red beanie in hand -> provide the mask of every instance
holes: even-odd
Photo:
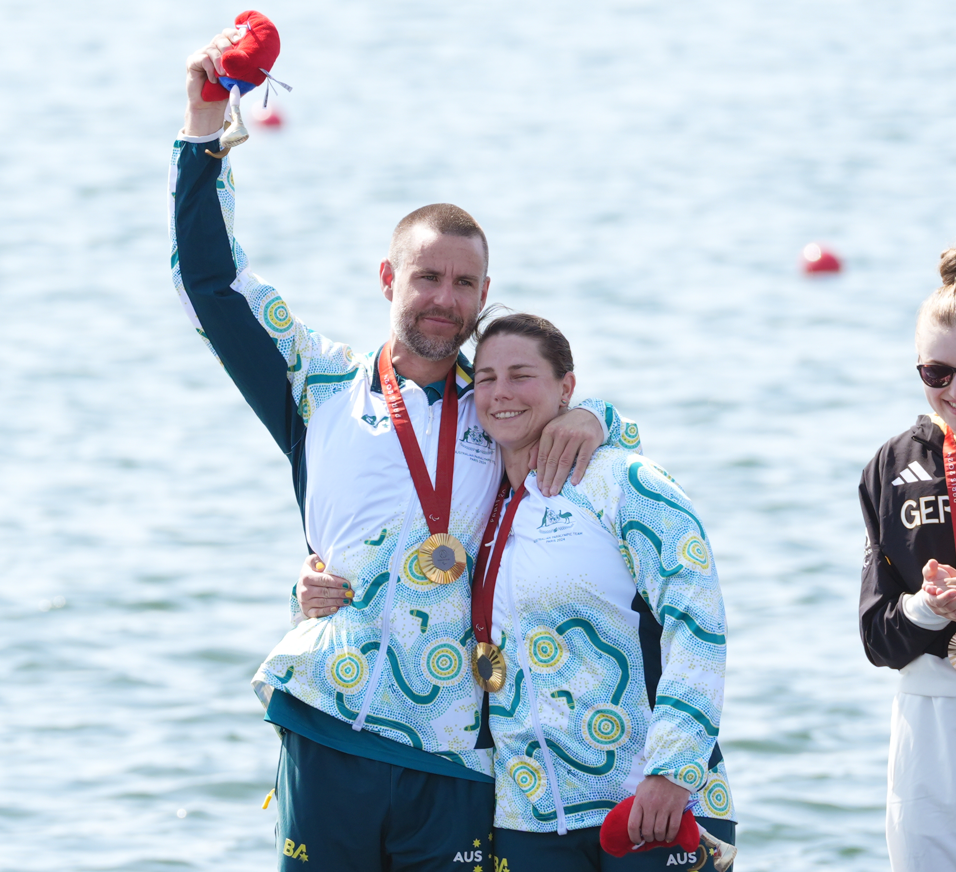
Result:
[[[250,10],[242,13],[235,19],[236,28],[245,25],[246,29],[240,41],[224,51],[221,60],[225,75],[219,78],[228,85],[238,84],[242,94],[263,83],[267,77],[261,69],[270,71],[280,53],[280,41],[277,29],[270,19],[258,12]],[[207,102],[223,101],[229,98],[229,90],[220,83],[215,84],[207,81],[203,86],[202,99]]]
[[[684,810],[675,842],[656,841],[646,842],[636,848],[628,833],[628,822],[634,799],[632,796],[620,802],[608,814],[601,828],[600,841],[603,850],[616,857],[622,857],[628,854],[650,850],[655,848],[679,846],[688,853],[695,852],[700,842],[700,832],[696,821],[690,810]]]

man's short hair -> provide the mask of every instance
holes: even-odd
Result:
[[[447,234],[468,238],[479,237],[484,254],[484,271],[487,276],[489,260],[489,250],[486,236],[481,227],[470,214],[453,204],[439,203],[424,206],[410,213],[399,222],[392,235],[388,253],[388,258],[394,270],[398,270],[403,263],[407,252],[408,239],[413,229],[418,226],[424,226],[439,234]]]

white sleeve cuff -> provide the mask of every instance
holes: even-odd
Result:
[[[607,443],[609,436],[609,429],[605,419],[606,404],[602,401],[594,400],[589,398],[574,406],[573,409],[582,409],[587,411],[594,415],[602,428],[603,436],[602,446]],[[596,402],[600,402],[603,409],[599,412],[589,404]]]
[[[938,615],[930,609],[925,591],[921,590],[914,595],[904,594],[901,599],[904,614],[912,623],[924,629],[937,630],[945,627],[951,622],[946,618]]]
[[[183,131],[181,130],[177,137],[178,140],[196,144],[202,144],[217,141],[224,132],[224,128],[220,128],[217,132],[203,136],[190,136],[184,135]]]

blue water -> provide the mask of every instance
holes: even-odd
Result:
[[[855,495],[860,470],[876,448],[924,409],[911,341],[915,307],[935,285],[937,253],[956,239],[951,193],[955,186],[956,14],[943,0],[679,3],[633,2],[330,3],[274,2],[265,7],[284,37],[275,75],[295,88],[277,100],[288,121],[280,132],[259,129],[233,156],[240,198],[237,231],[257,271],[277,286],[309,326],[366,350],[387,334],[387,307],[377,288],[377,266],[396,220],[420,204],[447,199],[469,209],[489,232],[493,299],[549,316],[572,338],[582,395],[604,396],[640,422],[646,451],[684,484],[710,530],[732,628],[722,741],[740,815],[738,870],[885,869],[882,827],[888,718],[895,677],[866,663],[855,624],[863,534]],[[14,870],[269,870],[274,812],[259,807],[274,778],[278,744],[247,684],[256,665],[286,628],[287,597],[305,550],[285,460],[189,327],[169,282],[164,192],[169,149],[182,120],[183,58],[242,11],[221,2],[5,4],[5,122],[0,144],[0,656],[0,868]],[[797,271],[799,249],[812,239],[827,243],[846,260],[842,276],[810,282]]]

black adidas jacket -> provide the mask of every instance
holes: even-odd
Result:
[[[919,416],[914,427],[885,443],[864,470],[860,486],[860,497],[867,533],[860,604],[860,627],[866,654],[874,665],[900,669],[924,653],[945,657],[949,641],[956,631],[956,622],[941,630],[929,630],[918,627],[905,616],[900,600],[903,593],[916,593],[922,586],[922,568],[930,558],[956,567],[956,547],[946,487],[942,453],[944,433],[929,416]]]

